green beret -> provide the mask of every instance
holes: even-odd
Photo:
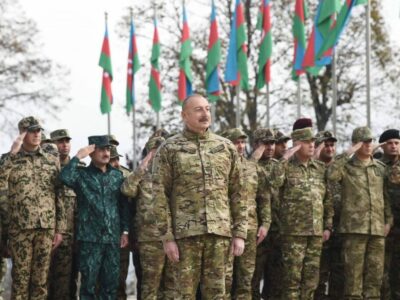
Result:
[[[89,145],[90,145],[94,144],[96,147],[100,147],[100,148],[104,147],[108,147],[112,145],[111,144],[109,140],[109,136],[107,135],[102,135],[100,136],[92,136],[88,137],[88,139]]]
[[[304,128],[295,130],[291,133],[291,137],[293,141],[304,141],[315,140],[315,138],[313,134],[312,128],[308,127]]]
[[[260,128],[256,130],[255,131],[253,134],[254,142],[276,142],[276,138],[274,130],[269,128]]]
[[[71,138],[67,129],[59,129],[50,133],[50,137],[52,141],[57,141],[65,138],[70,139],[72,139]]]
[[[352,135],[352,142],[355,143],[362,142],[374,139],[371,129],[367,127],[357,127],[359,128],[354,129]]]
[[[18,129],[21,131],[25,130],[29,131],[33,131],[38,129],[43,130],[43,129],[41,126],[39,120],[32,116],[28,116],[30,117],[26,117],[20,120],[18,124]]]
[[[233,128],[225,131],[221,134],[224,137],[232,141],[233,142],[239,139],[247,139],[247,135],[239,128]]]

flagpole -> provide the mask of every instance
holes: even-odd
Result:
[[[160,129],[160,114],[158,110],[156,113],[156,130]],[[153,4],[154,16],[154,20],[158,19],[157,18],[157,13],[156,0],[153,0]]]
[[[297,118],[300,118],[301,116],[301,75],[298,76],[297,85]]]
[[[134,100],[133,102],[135,90],[134,83],[134,76],[135,76],[132,69],[132,94],[131,93],[132,100],[131,98],[132,104],[132,117],[133,141],[133,148],[132,165],[132,169],[135,170],[136,168],[137,163],[136,150],[136,141],[137,143],[136,134],[136,113],[135,106],[136,104]],[[131,21],[132,23],[133,14],[133,10],[131,6],[130,9],[130,15]],[[133,58],[132,56],[132,60],[135,58]],[[132,62],[132,64],[133,64],[133,61]]]
[[[333,50],[332,57],[332,118],[333,132],[336,137],[337,133],[337,110],[336,112],[337,106],[337,84],[336,65],[336,54],[337,48]]]
[[[267,91],[266,100],[266,124],[267,128],[270,128],[270,96],[269,83],[266,83],[266,93]]]
[[[370,69],[371,47],[370,20],[370,0],[367,1],[366,10],[366,86],[367,92],[366,90],[367,111],[367,126],[371,128],[371,104],[370,99],[371,101],[370,92]]]
[[[213,131],[215,130],[215,126],[216,110],[216,103],[212,102],[211,105],[211,130]]]
[[[108,112],[107,115],[107,127],[108,135],[112,134],[111,133],[111,119],[110,112]],[[107,29],[108,15],[107,11],[106,10],[105,13],[105,25]]]
[[[240,89],[240,80],[238,80],[238,82],[236,86],[236,127],[239,128],[241,127],[240,124],[241,123],[240,120],[241,113],[240,108],[240,101],[239,97]]]

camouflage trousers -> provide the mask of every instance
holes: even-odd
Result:
[[[24,230],[15,230],[9,232],[9,245],[12,261],[12,294],[11,299],[16,300],[38,300],[46,299],[48,291],[47,281],[48,277],[48,272],[50,265],[52,245],[54,234],[54,229],[28,229]]]
[[[315,300],[339,299],[343,299],[344,295],[344,267],[341,253],[342,251],[342,237],[337,234],[332,234],[329,241],[324,242],[321,256],[320,271],[320,278],[318,287],[315,293]]]
[[[251,299],[252,290],[251,289],[251,284],[254,272],[255,266],[257,246],[256,244],[257,238],[257,230],[247,230],[247,238],[245,242],[245,248],[243,254],[239,257],[234,257],[230,255],[229,260],[227,265],[225,285],[226,285],[226,295],[228,299]]]
[[[3,283],[4,279],[7,269],[7,260],[3,258],[0,257],[0,300],[3,298],[1,296],[4,291],[4,288]]]
[[[400,235],[390,235],[386,238],[385,247],[385,258],[384,271],[383,284],[381,290],[381,300],[400,300]]]
[[[319,274],[320,258],[322,247],[322,237],[318,236],[291,236],[283,235],[281,238],[282,251],[283,267],[283,275],[282,300],[314,300],[314,293],[318,285],[319,279]]]
[[[130,257],[130,251],[129,247],[124,248],[120,249],[120,266],[119,285],[118,289],[117,298],[119,300],[125,300],[127,299],[126,288],[126,281],[128,274],[129,265]]]
[[[206,300],[215,299],[225,299],[225,277],[230,248],[231,238],[219,236],[211,234],[205,234],[203,235],[183,238],[176,241],[179,249],[179,262],[174,264],[168,263],[166,266],[165,288],[164,299],[185,300],[195,299],[197,288],[200,283],[202,299]]]
[[[255,300],[263,299],[276,300],[281,298],[282,270],[283,266],[279,232],[275,231],[270,231],[262,243],[258,245],[257,250],[255,271],[253,276],[252,285],[252,299]],[[264,279],[263,285],[262,296],[260,293],[260,284],[262,279]]]
[[[155,241],[153,242],[139,242],[140,263],[142,271],[141,292],[141,299],[148,300],[154,300],[162,298],[162,292],[161,288],[164,269],[165,263],[167,258],[164,252],[163,245],[162,241]]]
[[[102,243],[84,242],[80,241],[79,246],[79,268],[81,273],[81,277],[80,300],[92,300],[96,299],[103,300],[116,300],[117,292],[119,282],[120,252],[119,244],[110,244]],[[98,279],[99,285],[98,295],[96,295],[96,285]]]
[[[53,251],[52,256],[50,269],[49,276],[49,286],[48,299],[61,300],[70,300],[71,298],[70,289],[72,268],[73,242],[73,238],[71,234],[63,234],[63,241],[57,249]]]
[[[384,237],[358,234],[343,234],[343,254],[345,281],[344,294],[344,300],[363,299],[380,299],[380,291],[382,284],[384,265],[384,253],[385,241]]]

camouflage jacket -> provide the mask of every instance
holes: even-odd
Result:
[[[327,189],[326,172],[325,166],[322,162],[312,159],[306,165],[302,164],[295,156],[286,161],[280,161],[278,166],[273,171],[273,178],[272,183],[275,188],[281,188],[281,197],[279,214],[280,220],[280,233],[285,235],[308,236],[322,236],[324,229],[331,229],[332,225],[333,207],[331,195]]]
[[[266,177],[263,171],[254,161],[241,157],[242,169],[242,173],[245,191],[245,195],[247,199],[248,225],[247,230],[256,230],[259,226],[263,226],[267,229],[269,229],[271,222],[271,211],[270,190],[266,182]]]
[[[123,231],[129,231],[129,212],[127,199],[121,194],[120,190],[123,180],[122,172],[108,165],[106,172],[103,172],[92,164],[84,168],[78,167],[79,161],[75,156],[62,170],[60,174],[60,178],[63,183],[74,190],[77,196],[78,210],[77,240],[89,242],[102,243],[119,243],[121,235]]]
[[[163,239],[168,240],[177,239],[209,233],[228,237],[232,236],[246,238],[247,232],[247,214],[246,199],[242,192],[244,192],[239,156],[232,142],[209,131],[202,135],[196,134],[184,129],[183,133],[170,137],[159,149],[153,164],[153,196],[162,213],[159,222],[159,227],[162,231]]]
[[[258,165],[263,171],[265,178],[264,182],[267,186],[268,193],[270,194],[271,212],[272,223],[269,230],[274,232],[279,231],[279,189],[273,187],[271,184],[273,174],[273,170],[278,164],[278,160],[272,158],[267,160],[263,159],[258,161]]]
[[[152,179],[151,166],[152,162],[149,163],[148,169],[143,171],[139,167],[130,176],[126,178],[121,188],[122,193],[128,197],[133,198],[135,207],[134,228],[136,234],[135,238],[140,242],[149,241],[160,241],[161,237],[157,222],[159,216],[157,214],[155,202],[152,196]]]
[[[400,235],[400,160],[393,161],[384,156],[381,161],[388,167],[389,179],[387,185],[387,190],[389,198],[391,208],[393,216],[393,227],[390,232],[391,234]]]
[[[385,191],[387,176],[386,168],[384,164],[372,158],[370,163],[365,165],[357,159],[355,155],[350,158],[347,154],[342,154],[337,157],[335,161],[328,169],[328,178],[329,180],[341,183],[342,191],[342,204],[339,228],[339,233],[351,233],[384,236],[384,224],[392,224],[392,216],[387,194]]]
[[[57,233],[61,233],[65,231],[65,212],[63,202],[58,196],[58,192],[61,186],[57,179],[60,169],[60,165],[57,158],[39,148],[37,152],[31,153],[27,152],[22,149],[17,154],[9,154],[4,156],[0,164],[0,184],[1,198],[0,203],[6,206],[8,227],[8,231],[25,229],[46,228],[55,228]]]

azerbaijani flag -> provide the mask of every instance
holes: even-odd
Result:
[[[132,18],[131,19],[130,28],[129,51],[128,56],[127,79],[126,100],[126,104],[125,108],[128,115],[132,110],[135,104],[135,76],[136,72],[140,69],[140,64],[138,56],[137,46],[136,42],[135,29]]]
[[[245,91],[249,90],[248,78],[247,57],[247,52],[246,37],[244,17],[243,10],[243,6],[240,0],[236,0],[236,5],[231,25],[230,39],[229,44],[226,67],[225,70],[225,81],[229,83],[234,86],[238,85]]]
[[[317,59],[316,57],[321,49],[324,42],[331,30],[335,23],[335,19],[336,15],[340,8],[340,0],[320,0],[318,5],[317,12],[314,19],[314,23],[311,35],[309,39],[308,44],[303,63],[303,67],[312,75],[317,75],[322,67],[331,64],[332,60],[333,52],[333,47],[327,49],[321,58]]]
[[[111,84],[113,76],[112,71],[111,59],[109,42],[108,33],[108,27],[106,22],[105,34],[103,41],[101,53],[99,62],[99,66],[103,68],[102,88],[101,93],[101,101],[100,106],[102,114],[111,113],[111,106],[113,102],[113,98],[112,93]]]
[[[367,0],[345,0],[343,4],[337,17],[336,23],[329,33],[317,55],[317,60],[324,56],[325,52],[332,48],[336,46],[342,33],[347,25],[351,15],[352,10],[354,6],[367,3]]]
[[[183,6],[183,27],[181,41],[181,45],[179,63],[180,70],[179,71],[178,94],[178,98],[180,102],[184,102],[185,98],[192,94],[192,83],[193,79],[192,78],[190,57],[192,53],[192,49],[187,19],[185,6]]]
[[[262,9],[261,13],[262,23],[261,22],[262,28],[262,37],[258,61],[257,89],[260,89],[264,87],[264,85],[269,83],[271,79],[270,71],[271,69],[272,42],[271,26],[270,11],[270,0],[262,0],[261,9]]]
[[[216,17],[216,10],[215,6],[214,1],[212,1],[211,20],[209,40],[208,47],[207,59],[206,70],[206,88],[209,100],[215,103],[219,98],[220,93],[219,70],[219,65],[221,57],[221,42],[218,35],[218,25]]]
[[[295,7],[295,12],[293,24],[294,50],[294,58],[293,62],[292,79],[297,80],[299,75],[303,74],[304,72],[302,65],[305,53],[306,46],[305,25],[305,21],[308,16],[308,11],[307,6],[305,0],[296,0]]]
[[[151,57],[151,72],[149,84],[149,97],[150,103],[152,107],[155,112],[159,112],[161,109],[161,93],[160,70],[159,63],[160,49],[160,45],[156,19],[154,19],[154,28],[153,41]]]

